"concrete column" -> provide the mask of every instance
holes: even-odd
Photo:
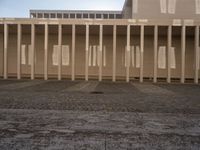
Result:
[[[85,52],[86,56],[85,67],[85,80],[88,81],[88,68],[89,60],[88,62],[89,56],[89,26],[87,23],[86,28],[86,54]]]
[[[186,27],[184,26],[182,26],[181,42],[181,83],[185,83],[185,56],[186,42]]]
[[[140,66],[141,64],[140,69],[140,82],[143,82],[143,77],[144,63],[143,64],[144,60],[143,62],[144,58],[144,25],[141,25],[140,36],[140,45],[141,53],[140,58],[141,56],[140,61]]]
[[[8,32],[9,32],[8,29],[8,24],[5,23],[4,26],[4,79],[7,79],[8,77],[8,71],[7,73],[8,69],[8,55],[7,57],[8,53],[7,50],[8,52],[8,35],[9,37]]]
[[[72,81],[76,80],[75,79],[75,34],[76,30],[75,32],[76,28],[74,23],[72,26]]]
[[[44,39],[45,37],[44,42],[45,42],[44,45],[44,79],[47,80],[48,80],[48,37],[49,39],[48,34],[48,24],[45,24],[45,35]]]
[[[154,75],[153,82],[156,83],[157,81],[157,70],[158,66],[157,68],[158,64],[158,26],[154,26]]]
[[[127,43],[126,54],[124,55],[128,56],[125,58],[128,58],[124,61],[126,61],[126,66],[127,64],[126,69],[126,82],[129,82],[130,80],[130,25],[128,25],[127,28]]]
[[[199,61],[200,63],[199,58],[200,60],[199,55],[199,26],[196,26],[195,29],[195,79],[194,80],[195,84],[198,84],[199,80],[198,82],[199,78]]]
[[[22,33],[21,28],[21,24],[18,24],[17,27],[17,78],[18,80],[21,79],[21,37]]]
[[[59,49],[58,58],[58,80],[61,80],[62,68],[62,26],[60,23],[58,26],[58,45]]]
[[[34,80],[35,76],[35,26],[33,23],[31,26],[31,51],[32,55],[30,56],[32,56],[31,63],[31,80]]]
[[[100,25],[99,36],[99,53],[98,58],[99,56],[99,81],[102,81],[102,55],[103,41],[103,25]]]
[[[116,45],[117,31],[117,27],[115,24],[113,27],[113,74],[112,81],[115,82],[116,80]]]
[[[168,60],[167,58],[168,62],[167,75],[167,83],[171,83],[171,53],[172,39],[172,26],[168,26],[168,45],[167,43],[168,47]]]

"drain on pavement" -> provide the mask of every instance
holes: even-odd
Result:
[[[99,91],[94,91],[90,92],[90,94],[103,94],[103,92]]]

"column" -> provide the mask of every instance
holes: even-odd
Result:
[[[141,63],[140,70],[140,82],[143,82],[143,76],[144,62],[143,64],[144,60],[143,62],[144,58],[144,25],[141,25],[140,36],[140,45],[141,53],[140,58],[141,56],[140,61],[140,65]]]
[[[115,82],[116,80],[116,40],[117,32],[116,34],[117,30],[117,26],[115,24],[113,27],[113,74],[112,81]]]
[[[21,37],[22,33],[21,28],[21,24],[18,24],[17,27],[17,79],[21,79]]]
[[[168,60],[167,58],[168,62],[167,75],[167,83],[171,83],[171,50],[172,36],[172,26],[168,26],[168,43],[167,41],[168,45],[167,43],[168,47],[168,58],[167,56]]]
[[[4,27],[4,79],[7,79],[8,77],[7,70],[8,72],[8,58],[7,54],[8,48],[8,26],[5,22]]]
[[[198,84],[199,76],[199,26],[196,26],[195,29],[195,81],[194,79],[195,84]]]
[[[35,76],[35,26],[33,23],[31,26],[31,51],[32,55],[30,56],[32,56],[31,61],[31,80],[34,80]]]
[[[181,41],[181,83],[185,83],[185,56],[186,42],[186,27],[184,26],[182,26]]]
[[[128,25],[127,28],[127,43],[126,54],[124,55],[128,56],[125,58],[128,58],[124,61],[126,61],[126,82],[129,82],[130,80],[130,25]]]
[[[153,82],[156,83],[157,81],[157,70],[158,66],[157,68],[158,64],[158,26],[156,26],[158,25],[154,26],[154,77]]]
[[[88,81],[88,64],[89,50],[89,26],[87,23],[86,28],[86,55],[85,68],[85,80]]]
[[[99,60],[99,81],[102,81],[102,54],[103,40],[103,25],[100,25],[99,36],[99,56],[98,54]]]
[[[45,35],[44,39],[45,37],[44,42],[45,42],[44,45],[44,79],[47,80],[48,80],[48,24],[45,24]]]
[[[58,56],[58,80],[61,80],[62,68],[62,26],[60,23],[58,26],[58,45],[59,49]]]
[[[72,81],[76,80],[75,79],[75,27],[76,29],[75,24],[73,24],[72,27]]]

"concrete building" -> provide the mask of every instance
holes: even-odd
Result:
[[[141,83],[145,80],[156,82],[163,80],[169,83],[176,81],[183,83],[190,81],[195,83],[199,83],[200,73],[200,36],[199,32],[200,22],[200,0],[126,0],[122,11],[84,11],[30,10],[30,18],[0,18],[0,77],[6,79],[11,78],[31,78],[29,79],[43,78],[47,80],[52,78],[76,80],[77,79],[83,79],[87,81],[93,79],[101,81],[106,79],[114,81],[123,80],[127,82],[138,79]]]

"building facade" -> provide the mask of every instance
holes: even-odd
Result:
[[[21,79],[24,78],[29,78],[33,80],[38,78],[46,80],[53,78],[60,80],[71,79],[69,80],[83,79],[87,81],[93,79],[101,81],[104,80],[110,80],[114,82],[118,80],[123,80],[128,82],[137,80],[141,82],[148,81],[157,82],[162,80],[169,83],[177,81],[181,83],[189,82],[199,83],[200,75],[200,36],[199,32],[200,22],[200,0],[126,0],[122,11],[92,11],[30,10],[30,18],[0,18],[0,77],[4,79],[13,78]]]

